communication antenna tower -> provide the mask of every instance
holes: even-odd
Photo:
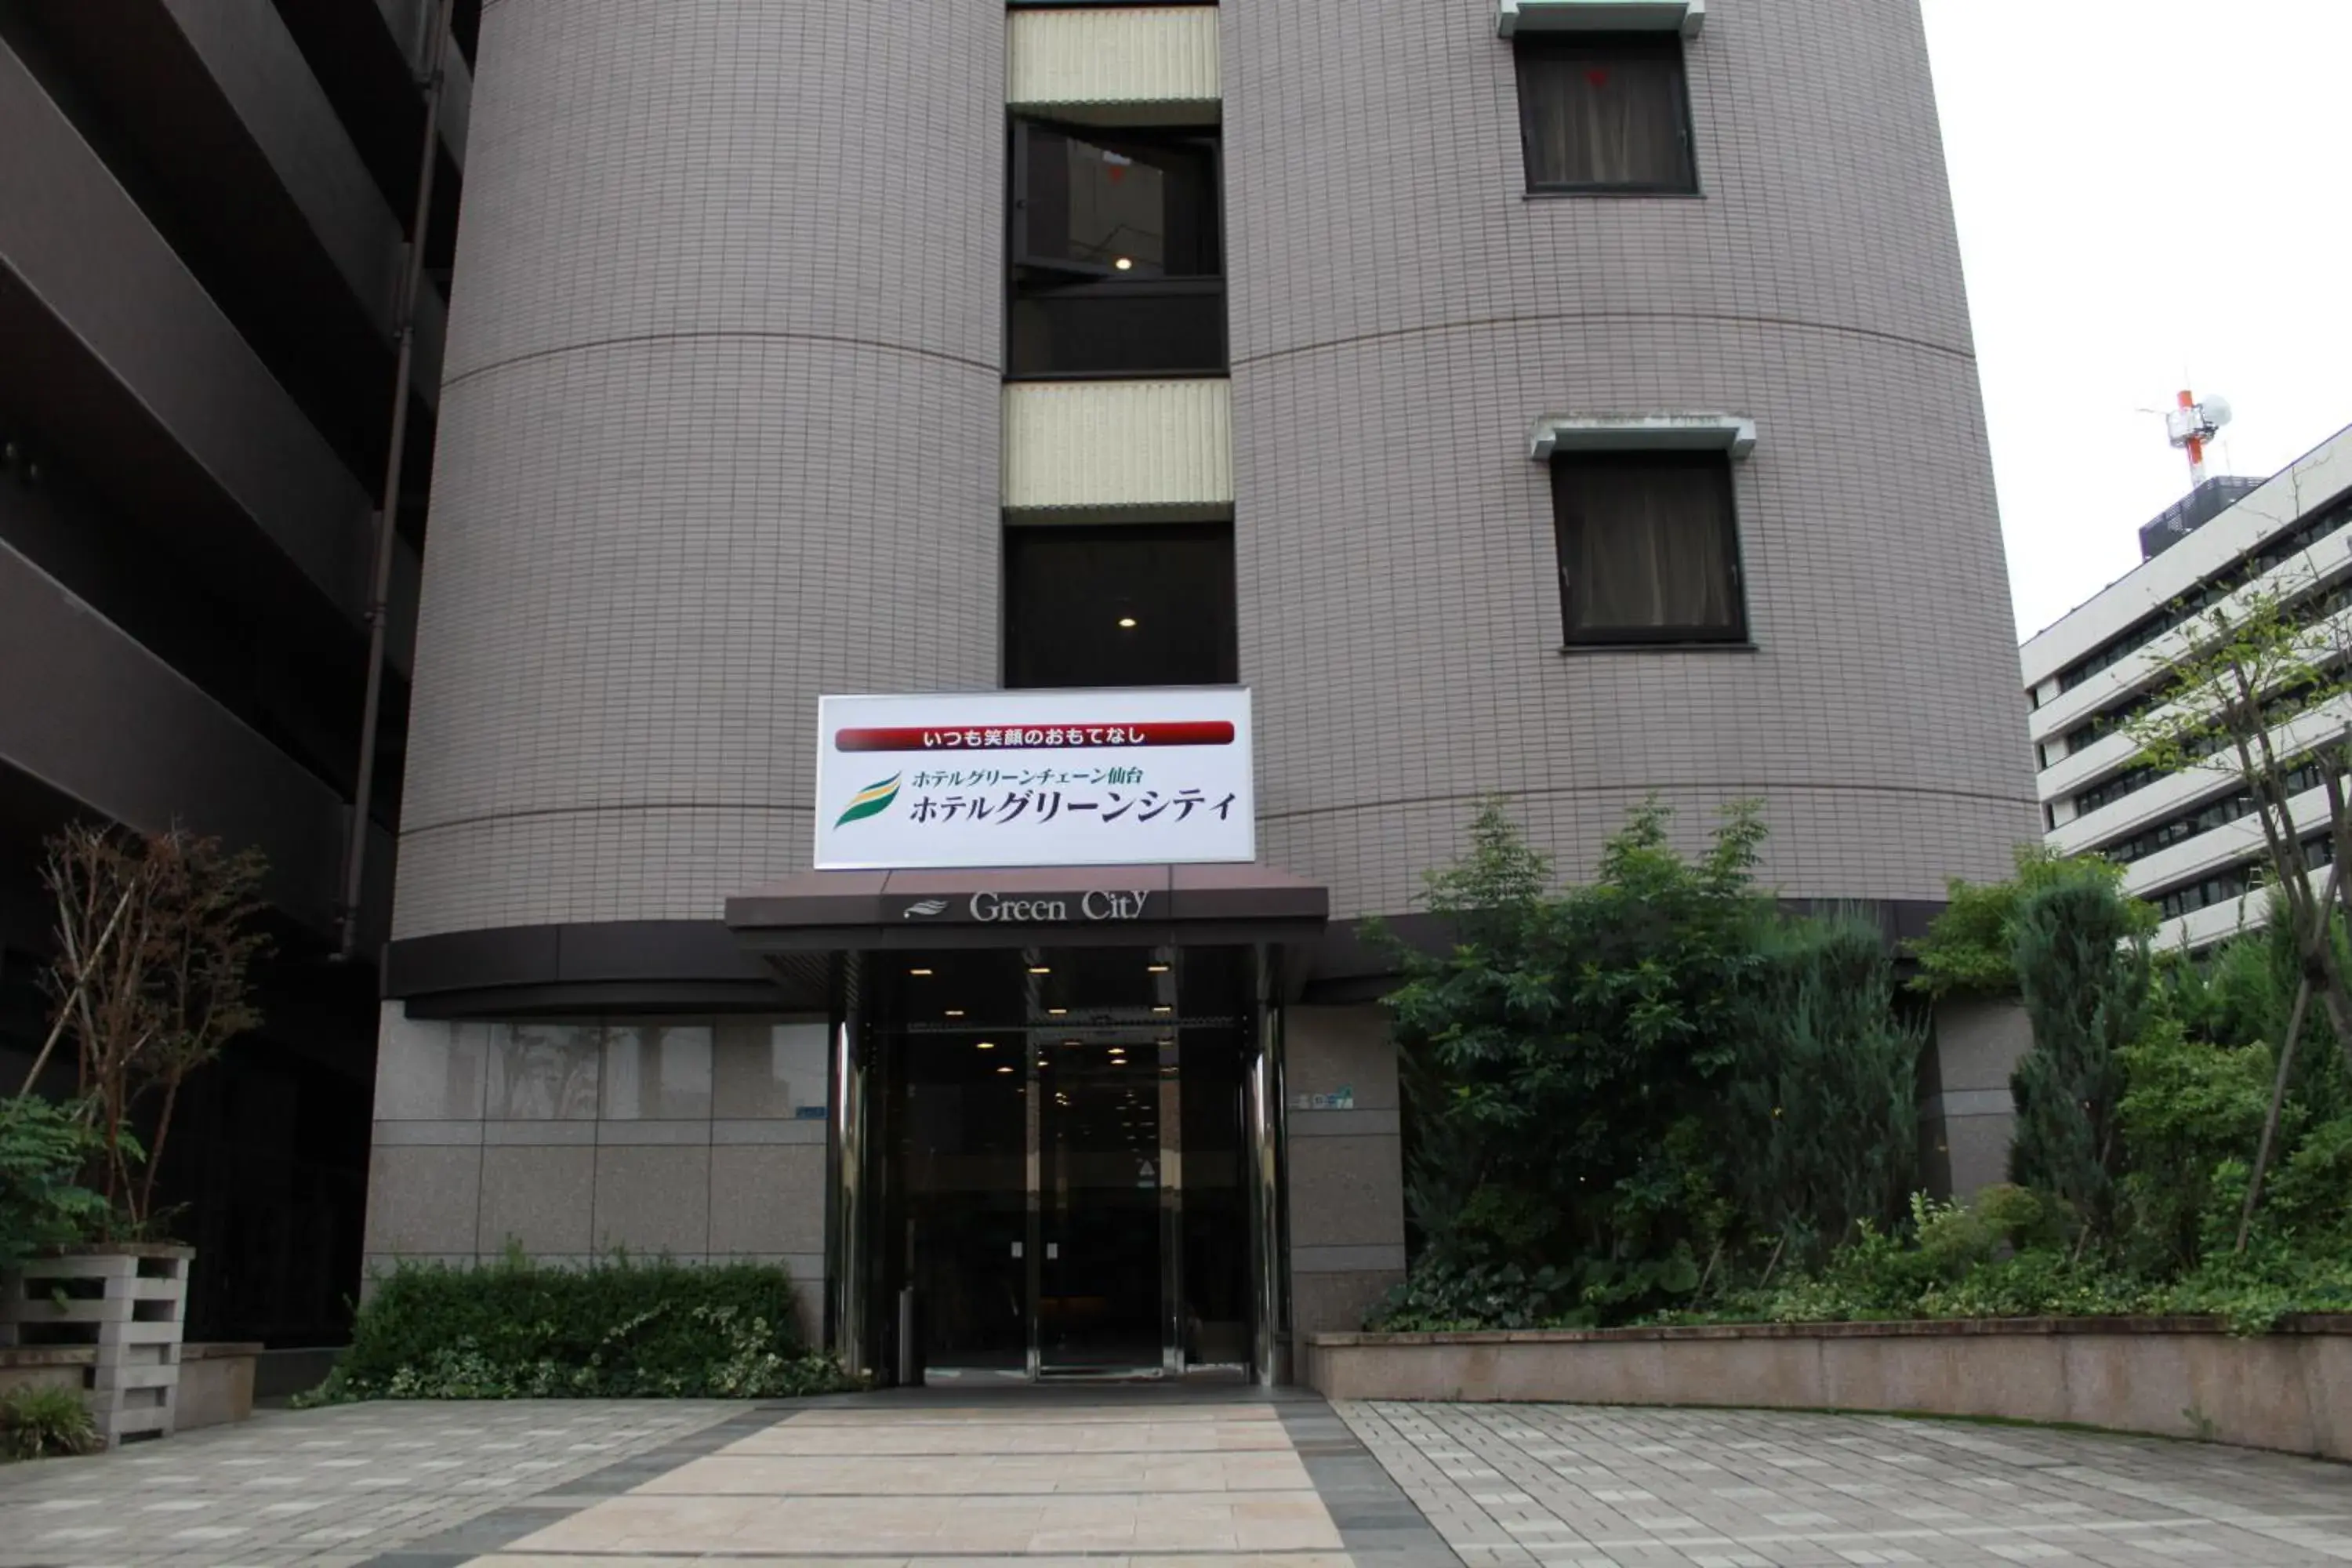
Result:
[[[2178,407],[2165,414],[2168,435],[2172,447],[2187,451],[2190,466],[2193,489],[2206,480],[2205,447],[2233,416],[2233,412],[2226,398],[2213,397],[2199,402],[2188,389],[2178,393]]]

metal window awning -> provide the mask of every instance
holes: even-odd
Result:
[[[1726,413],[1549,415],[1536,420],[1529,437],[1529,459],[1543,462],[1559,454],[1658,451],[1725,451],[1733,460],[1748,458],[1757,443],[1757,427],[1751,417]]]
[[[1697,37],[1704,24],[1706,0],[1497,0],[1496,30],[1498,37],[1508,38],[1523,34],[1570,32],[1678,32],[1685,37]]]

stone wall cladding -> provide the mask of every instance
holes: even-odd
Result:
[[[1528,199],[1525,195],[1511,47],[1493,36],[1491,0],[1364,0],[1341,21],[1308,0],[1223,7],[1243,670],[1258,692],[1264,858],[1332,885],[1337,917],[1406,908],[1426,867],[1450,858],[1479,796],[1502,793],[1569,875],[1584,876],[1628,807],[1656,788],[1696,841],[1723,801],[1759,796],[1772,827],[1765,876],[1793,897],[1939,898],[1948,876],[1995,877],[2035,828],[2014,633],[1925,41],[1914,0],[1858,7],[1833,0],[1719,0],[1688,53],[1702,197]],[[1735,474],[1753,652],[1560,654],[1559,591],[1546,471],[1525,458],[1527,426],[1543,412],[1725,409],[1755,416],[1761,444]]]
[[[548,921],[718,917],[725,896],[808,862],[814,700],[818,692],[985,688],[997,677],[1003,17],[994,7],[933,5],[890,11],[834,0],[492,0],[483,17],[409,743],[395,936]]]

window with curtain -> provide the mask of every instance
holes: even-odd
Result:
[[[1554,458],[1550,467],[1566,642],[1573,645],[1745,640],[1746,633],[1728,458],[1721,454],[1611,454]]]
[[[1528,185],[1530,192],[1633,192],[1696,193],[1697,184],[1690,135],[1689,109],[1682,40],[1675,35],[1523,37],[1515,42]]]

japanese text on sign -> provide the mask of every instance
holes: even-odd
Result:
[[[960,694],[922,697],[824,698],[820,704],[816,865],[822,869],[1250,860],[1255,851],[1248,691],[1218,688]]]

